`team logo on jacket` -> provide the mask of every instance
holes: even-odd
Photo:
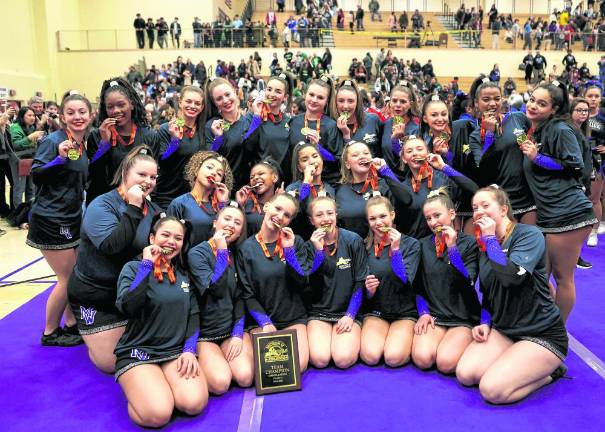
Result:
[[[134,348],[131,350],[131,354],[130,356],[131,358],[135,358],[139,360],[144,361],[149,360],[149,355],[145,352],[136,348]]]
[[[471,149],[470,151],[470,145],[468,144],[463,144],[462,149],[463,154],[467,154],[470,153]]]
[[[81,319],[85,322],[86,325],[92,325],[94,322],[95,316],[97,311],[93,308],[85,308],[84,306],[80,306],[81,315]]]
[[[377,141],[377,139],[376,134],[372,134],[366,133],[363,138],[362,140],[366,143],[373,143]]]
[[[72,235],[70,231],[70,228],[65,226],[61,226],[60,229],[60,235],[64,236],[65,238],[70,240],[72,239]]]
[[[336,264],[337,268],[340,269],[346,269],[351,268],[351,259],[349,258],[340,257],[337,261]]]
[[[185,293],[189,293],[190,289],[189,291],[190,284],[182,280],[181,287]]]
[[[521,136],[519,135],[525,134],[525,130],[523,129],[518,128],[514,128],[513,133],[516,137]]]

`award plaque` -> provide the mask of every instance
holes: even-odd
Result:
[[[252,339],[255,368],[255,383],[257,395],[261,395],[282,392],[301,390],[301,379],[296,330],[282,330],[269,333],[252,333]]]

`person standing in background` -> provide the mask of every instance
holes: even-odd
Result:
[[[379,11],[380,5],[378,1],[376,0],[371,0],[368,6],[371,13],[371,21],[373,22],[376,15],[378,17],[378,21],[382,22],[382,18],[380,13]]]
[[[194,48],[199,48],[201,47],[202,35],[202,30],[203,28],[201,23],[200,22],[199,17],[195,17],[193,22],[192,25],[194,36]]]
[[[143,50],[145,42],[144,39],[144,33],[146,26],[144,19],[142,18],[140,13],[137,13],[133,25],[135,29],[135,31],[137,42],[139,48]]]
[[[167,48],[167,43],[166,36],[168,32],[169,31],[168,26],[163,17],[160,17],[156,23],[156,27],[158,38],[158,44],[162,49]]]
[[[6,217],[13,208],[12,190],[13,186],[13,178],[11,174],[11,169],[9,163],[9,156],[12,151],[11,137],[9,130],[10,120],[14,117],[16,112],[14,106],[6,107],[6,111],[0,115],[0,217]],[[11,188],[11,194],[9,194],[9,203],[6,202],[6,179]],[[0,236],[6,232],[0,229]]]
[[[155,32],[154,34],[155,29],[155,25],[153,22],[152,18],[148,18],[147,21],[146,26],[146,30],[147,36],[149,43],[149,48],[153,50],[153,46],[155,39]]]
[[[362,9],[361,5],[357,5],[357,10],[355,15],[356,29],[358,31],[363,30],[361,31],[365,30],[363,23],[364,13],[363,9]]]
[[[171,23],[170,28],[171,40],[173,48],[175,47],[175,39],[176,41],[176,47],[180,49],[180,38],[181,32],[182,32],[180,23],[178,21],[178,17],[175,17],[173,22]]]

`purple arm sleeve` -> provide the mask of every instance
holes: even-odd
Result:
[[[445,164],[442,170],[443,173],[449,177],[460,177],[464,175],[462,174],[451,167],[450,165],[446,164]]]
[[[482,237],[486,244],[486,250],[488,258],[495,263],[496,263],[505,267],[507,263],[507,259],[505,254],[502,250],[501,246],[497,239],[495,235],[489,235],[491,236]]]
[[[296,250],[293,246],[284,248],[284,256],[287,263],[301,276],[308,276],[303,269],[298,261]],[[309,274],[313,273],[322,264],[324,257],[323,251],[315,251],[315,255],[313,261],[313,265],[311,270]]]
[[[110,144],[108,141],[102,140],[100,142],[97,150],[93,156],[91,160],[91,164],[95,162],[107,152],[110,148]]]
[[[311,188],[312,186],[306,183],[302,183],[299,191],[299,195],[300,201],[304,201],[308,196],[310,194]]]
[[[186,341],[183,348],[183,353],[188,352],[195,354],[197,353],[197,342],[199,335],[199,330],[195,332],[186,340]]]
[[[542,154],[538,154],[535,158],[533,162],[538,166],[547,170],[555,171],[559,171],[563,170],[563,166],[558,162],[550,157]]]
[[[272,323],[271,319],[266,315],[262,313],[254,311],[255,310],[249,310],[250,314],[260,327],[263,327],[267,325],[271,325]]]
[[[402,254],[400,250],[392,251],[391,261],[391,265],[392,269],[395,274],[404,284],[408,284],[408,278]]]
[[[315,253],[312,266],[310,273],[311,274],[315,272],[321,265],[324,261],[325,255],[323,250],[319,251],[316,250]]]
[[[464,265],[464,262],[456,246],[452,246],[454,247],[448,248],[448,255],[450,262],[454,268],[456,268],[465,278],[469,279],[470,277]]]
[[[392,171],[389,166],[385,164],[386,165],[381,166],[378,172],[381,177],[387,177],[395,181],[399,182],[399,180],[396,176]]]
[[[237,337],[241,339],[243,338],[244,328],[245,317],[241,317],[234,325],[231,333],[231,337]]]
[[[493,132],[486,132],[482,151],[482,155],[486,153],[488,149],[492,146],[494,142],[495,136]]]
[[[152,270],[153,266],[153,262],[149,260],[145,259],[140,262],[138,267],[136,275],[129,288],[129,292],[134,291],[138,286],[149,274]]]
[[[262,123],[262,119],[259,115],[254,115],[251,122],[247,132],[246,133],[243,138],[245,141]]]
[[[181,141],[179,138],[173,137],[172,138],[168,146],[164,152],[161,156],[161,160],[165,160],[171,156],[172,154],[178,150]]]
[[[329,161],[333,162],[336,161],[335,157],[326,149],[320,144],[317,144],[317,148],[323,160],[324,159],[325,161]]]
[[[393,154],[394,154],[399,157],[401,152],[401,143],[399,139],[400,138],[393,138],[391,141],[391,146]]]
[[[354,291],[352,296],[347,310],[346,315],[354,320],[361,306],[363,297],[363,292],[361,286]]]
[[[220,148],[224,142],[224,138],[223,135],[217,135],[219,136],[215,136],[212,143],[211,148],[212,151],[217,152]]]
[[[229,253],[228,249],[217,249],[216,262],[211,280],[211,283],[214,284],[221,277],[228,266],[229,257]]]
[[[491,326],[492,319],[491,318],[491,314],[487,310],[482,308],[481,311],[480,324],[486,324],[490,326]]]
[[[42,168],[45,169],[61,165],[65,164],[66,160],[67,159],[63,157],[59,155],[58,155],[51,161],[45,164]]]
[[[448,150],[445,156],[447,164],[452,164],[453,158],[453,154],[451,150]]]
[[[431,315],[428,307],[428,305],[423,297],[419,295],[416,295],[416,305],[419,317],[420,316],[427,314]]]

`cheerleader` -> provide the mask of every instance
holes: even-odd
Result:
[[[371,196],[384,196],[391,200],[394,196],[399,206],[407,207],[411,202],[411,195],[396,178],[383,159],[373,159],[371,152],[366,144],[354,141],[350,141],[344,148],[341,161],[341,185],[337,188],[336,197],[338,218],[340,227],[356,233],[364,239],[368,232],[368,224],[365,209],[367,201]]]
[[[65,128],[52,133],[40,141],[32,166],[32,178],[37,187],[36,198],[31,208],[30,224],[26,242],[29,246],[41,250],[42,254],[57,277],[57,282],[54,286],[47,301],[45,327],[41,339],[42,346],[71,346],[83,343],[76,326],[76,320],[72,312],[67,306],[67,282],[76,262],[77,248],[80,242],[80,231],[82,215],[82,204],[88,171],[87,132],[91,119],[91,103],[84,97],[76,93],[65,96],[59,109],[61,122]],[[65,318],[66,326],[62,329],[60,325],[62,314]]]
[[[403,174],[400,170],[400,166],[401,140],[408,135],[419,135],[419,118],[417,97],[411,83],[403,79],[399,84],[392,89],[389,104],[391,115],[384,123],[384,129],[381,144],[381,153],[390,168],[402,179]]]
[[[475,178],[481,187],[493,184],[499,185],[509,195],[515,218],[522,223],[536,225],[536,207],[522,167],[523,155],[516,140],[522,140],[526,136],[530,126],[526,116],[520,112],[509,112],[502,115],[502,96],[500,87],[495,83],[489,81],[485,82],[479,79],[473,94],[473,104],[480,118],[479,126],[471,135],[469,144],[476,164]]]
[[[342,147],[338,144],[336,122],[329,117],[332,92],[332,80],[325,75],[318,79],[311,80],[307,88],[304,101],[306,109],[304,113],[297,115],[290,120],[289,126],[290,132],[289,140],[291,150],[301,141],[308,141],[316,144],[324,161],[324,180],[333,186],[337,183],[339,176],[339,168],[338,161],[342,152]]]
[[[137,256],[147,243],[153,217],[159,212],[159,208],[147,199],[155,186],[157,175],[157,164],[149,147],[139,146],[131,150],[124,159],[116,175],[115,183],[119,187],[98,197],[88,206],[82,222],[81,239],[77,260],[68,283],[68,295],[71,309],[76,317],[78,329],[87,347],[90,359],[102,372],[111,373],[115,370],[116,358],[113,352],[127,324],[127,319],[116,307],[116,286],[119,274],[125,263]]]
[[[206,112],[204,108],[204,93],[198,86],[185,86],[179,94],[179,113],[177,119],[161,125],[159,131],[161,144],[160,149],[159,166],[160,174],[152,198],[161,208],[166,209],[173,199],[188,192],[188,187],[184,180],[186,164],[195,153],[203,149],[205,144],[203,135],[206,118]]]
[[[283,193],[274,196],[264,207],[265,215],[259,232],[246,240],[238,250],[236,257],[236,269],[243,291],[243,298],[247,309],[259,326],[251,332],[268,332],[284,329],[296,329],[301,372],[306,370],[309,358],[309,352],[306,327],[307,317],[304,303],[301,296],[308,274],[316,269],[323,259],[323,249],[317,248],[312,267],[303,240],[294,234],[288,226],[298,210],[298,201],[289,194]]]
[[[125,331],[114,350],[117,358],[115,376],[127,397],[129,417],[137,424],[146,427],[160,427],[168,423],[175,408],[188,415],[197,415],[204,409],[208,400],[207,384],[200,372],[196,354],[196,343],[199,331],[199,309],[183,260],[186,229],[183,222],[171,217],[163,217],[155,223],[149,237],[149,245],[143,249],[142,261],[131,261],[125,264],[118,279],[116,307],[129,321]]]
[[[140,97],[131,85],[124,78],[113,78],[103,82],[101,90],[97,121],[100,127],[91,133],[90,140],[91,157],[89,170],[90,184],[87,190],[87,203],[91,203],[94,198],[111,190],[111,183],[122,161],[132,148],[144,144],[152,148],[153,156],[157,158],[159,151],[159,141],[158,134],[150,128],[146,117],[146,113]]]
[[[212,234],[212,225],[220,208],[229,201],[229,196],[233,183],[233,176],[226,159],[215,152],[209,151],[199,151],[191,157],[185,168],[185,179],[190,183],[191,191],[178,197],[171,202],[166,213],[180,219],[184,219],[190,222],[192,226],[190,235],[191,245],[194,246],[209,239]]]
[[[304,239],[309,239],[314,229],[309,219],[307,212],[308,205],[313,198],[327,196],[335,198],[335,191],[332,186],[322,181],[323,166],[324,162],[315,144],[302,141],[293,149],[292,166],[292,172],[295,172],[294,178],[295,182],[289,185],[285,190],[300,200],[300,210],[290,226]]]
[[[564,321],[566,321],[575,303],[575,294],[574,271],[583,244],[590,233],[592,225],[598,222],[593,211],[591,202],[582,191],[581,177],[584,166],[581,148],[569,123],[569,101],[566,87],[555,80],[552,84],[539,85],[531,95],[527,108],[527,116],[531,123],[531,128],[527,139],[521,145],[521,150],[525,156],[523,167],[529,185],[537,205],[537,226],[545,233],[548,257],[548,273],[553,275],[557,286],[556,301]]]
[[[356,319],[363,300],[363,288],[367,273],[367,259],[362,239],[357,234],[337,227],[336,201],[329,197],[318,197],[309,204],[309,218],[315,229],[307,246],[312,250],[323,250],[325,257],[322,264],[310,278],[311,295],[307,328],[311,364],[317,368],[325,368],[332,359],[338,368],[348,368],[358,360],[360,345],[361,321]]]
[[[479,322],[480,312],[480,305],[474,286],[478,270],[478,249],[474,238],[463,233],[459,233],[454,229],[455,213],[454,205],[445,190],[438,189],[430,192],[423,207],[424,215],[433,235],[422,238],[420,242],[422,259],[416,284],[418,295],[417,304],[420,317],[414,328],[415,333],[412,350],[412,357],[415,364],[422,369],[429,369],[436,363],[439,371],[445,374],[455,373],[457,364],[465,349],[473,340],[470,329]]]
[[[250,172],[250,183],[239,189],[236,193],[236,202],[245,209],[247,226],[247,232],[243,233],[246,238],[259,231],[261,225],[264,217],[263,208],[264,204],[272,199],[274,195],[283,191],[283,182],[280,188],[276,186],[279,180],[279,174],[277,166],[273,160],[265,159],[254,165]]]
[[[364,304],[363,324],[361,334],[361,346],[360,357],[367,365],[376,365],[384,355],[385,365],[391,367],[401,366],[409,362],[412,346],[414,324],[418,317],[415,305],[415,297],[412,283],[415,278],[420,258],[420,248],[417,240],[402,234],[394,228],[395,213],[392,203],[384,197],[373,197],[368,200],[366,209],[370,232],[367,242],[367,250],[369,269],[365,284],[367,298]]]
[[[245,239],[246,221],[244,213],[235,202],[220,210],[214,223],[214,234],[212,238],[194,247],[188,254],[188,260],[192,283],[201,296],[200,311],[200,336],[198,340],[199,361],[201,369],[206,377],[210,392],[214,394],[223,394],[228,390],[232,380],[242,387],[248,387],[253,383],[254,373],[251,337],[244,332],[245,314],[244,302],[238,285],[233,260],[233,249]]]
[[[382,137],[382,123],[377,115],[364,111],[364,109],[358,85],[355,81],[349,80],[345,80],[338,87],[334,94],[334,101],[335,107],[333,111],[339,133],[337,137],[340,149],[345,144],[352,140],[365,143],[371,151],[377,157],[381,157],[381,150],[380,145]]]
[[[464,352],[456,369],[457,378],[464,385],[469,386],[478,384],[481,394],[487,401],[497,404],[516,402],[543,386],[565,375],[566,367],[562,362],[568,352],[568,337],[561,315],[549,294],[544,237],[537,227],[515,223],[508,197],[502,189],[489,187],[478,190],[473,199],[474,219],[480,230],[479,245],[481,250],[479,258],[479,270],[480,287],[483,294],[482,307],[492,315],[484,314],[480,324],[472,329],[473,341]],[[532,96],[545,103],[539,87]],[[531,110],[535,109],[534,102],[530,102]]]

